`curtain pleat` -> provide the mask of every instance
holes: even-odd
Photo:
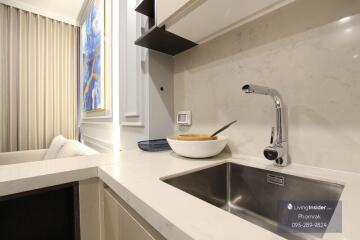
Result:
[[[55,135],[62,134],[67,138],[78,139],[77,112],[77,92],[79,51],[79,28],[74,26],[57,21],[38,15],[0,4],[0,95],[0,152],[47,148]]]
[[[18,126],[19,118],[18,111],[10,111],[12,106],[17,110],[19,103],[19,82],[14,79],[20,79],[19,78],[19,70],[18,72],[19,64],[19,30],[18,32],[19,18],[15,16],[17,16],[17,10],[13,8],[10,8],[9,13],[9,41],[10,45],[8,47],[9,53],[8,51],[9,74],[8,78],[15,80],[9,82],[9,102],[5,105],[9,108],[7,109],[8,117],[8,127],[9,131],[7,136],[9,145],[7,147],[6,151],[17,151],[19,142],[17,137],[18,135]]]
[[[0,112],[1,116],[4,116],[4,121],[1,121],[0,127],[1,127],[0,137],[0,141],[4,143],[0,145],[0,150],[9,148],[9,143],[4,141],[8,140],[7,139],[8,130],[7,126],[9,120],[6,114],[8,111],[8,101],[9,101],[7,92],[9,91],[8,82],[2,81],[0,83],[0,91],[1,97]],[[0,79],[5,79],[9,77],[8,68],[8,62],[6,57],[9,53],[8,46],[9,48],[9,39],[0,36],[0,59],[2,64],[0,66]],[[0,33],[7,31],[9,31],[9,12],[4,9],[0,7]]]

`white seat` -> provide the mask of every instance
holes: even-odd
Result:
[[[89,155],[97,154],[98,152],[87,146],[75,140],[71,140],[67,139],[60,135],[55,137],[50,145],[49,149],[33,150],[24,151],[10,152],[0,153],[0,165],[4,165],[20,163],[36,161],[55,159],[73,157]]]

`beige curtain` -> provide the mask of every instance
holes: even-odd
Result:
[[[79,60],[78,50],[79,46],[79,28],[74,26],[14,8],[0,4],[0,139],[0,152],[46,148],[55,135],[62,134],[66,137],[74,139],[78,137],[77,116],[77,92]]]

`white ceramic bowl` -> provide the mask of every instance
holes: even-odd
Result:
[[[167,140],[169,144],[173,151],[179,155],[190,158],[206,158],[214,156],[220,153],[225,147],[227,143],[227,138],[219,135],[217,140],[197,141],[188,141],[178,140],[171,138],[167,138]]]

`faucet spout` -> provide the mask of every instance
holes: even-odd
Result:
[[[267,159],[271,160],[275,160],[276,165],[282,166],[286,166],[288,162],[287,142],[286,135],[287,137],[286,130],[285,121],[284,106],[283,101],[280,94],[276,89],[251,84],[247,84],[242,87],[243,91],[248,94],[254,93],[255,94],[266,95],[271,96],[273,100],[275,105],[276,117],[276,130],[274,143],[271,142],[273,145],[265,149],[264,154]]]

